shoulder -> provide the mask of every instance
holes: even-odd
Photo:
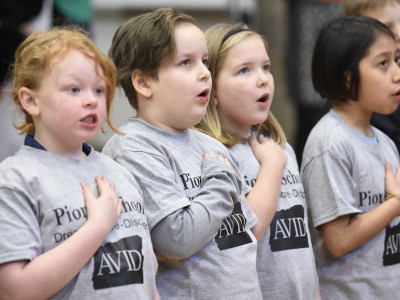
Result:
[[[293,147],[288,143],[287,142],[284,148],[284,150],[289,156],[293,157],[294,156],[295,158],[295,153]]]
[[[156,147],[157,143],[161,144],[155,133],[143,122],[141,122],[134,118],[132,118],[118,129],[124,134],[114,134],[105,144],[101,152],[109,156],[114,159],[123,153],[131,151],[134,152],[143,150],[150,151]]]
[[[222,154],[226,155],[230,155],[229,154],[228,148],[219,141],[216,139],[202,132],[200,132],[195,129],[189,129],[189,131],[192,137],[196,139],[199,144],[200,144],[202,149],[209,152]]]
[[[47,151],[32,148],[28,146],[22,146],[16,154],[7,158],[0,163],[0,168],[26,169],[30,165],[35,164],[42,165],[44,160],[50,159],[47,154]]]
[[[348,144],[349,139],[353,135],[349,126],[335,114],[330,112],[321,119],[315,126],[312,130],[307,140],[306,146],[307,150],[314,149],[318,151],[328,150],[334,150],[338,146],[344,146]]]
[[[21,157],[18,157],[18,155],[16,155],[7,158],[0,163],[0,178],[3,177],[10,172],[14,172],[22,168],[20,167],[27,161]]]
[[[393,147],[395,147],[395,143],[394,142],[386,133],[379,129],[375,127],[373,127],[373,129],[376,135],[379,142],[382,143],[393,145]]]
[[[33,177],[38,174],[43,173],[43,168],[45,168],[49,165],[45,151],[33,149],[23,146],[15,155],[7,158],[0,163],[0,186],[4,187],[9,187],[17,185],[24,181],[29,180],[27,179]]]
[[[391,138],[385,133],[379,129],[374,127],[373,128],[379,142],[382,146],[382,149],[385,151],[390,151],[396,153],[397,157],[398,155],[398,149],[393,139]]]
[[[316,158],[328,155],[330,157],[343,158],[345,161],[354,152],[357,146],[355,141],[359,139],[354,133],[352,129],[342,120],[337,115],[330,112],[321,119],[315,126],[310,133],[305,145],[302,160],[302,168],[309,164],[310,162],[315,160]]]
[[[195,129],[189,129],[190,134],[199,140],[212,144],[216,144],[214,145],[225,147],[223,144],[216,139],[205,133],[199,131]]]
[[[284,146],[284,151],[287,155],[288,162],[287,164],[294,162],[298,169],[297,162],[297,158],[293,148],[289,143],[286,143],[285,148]]]

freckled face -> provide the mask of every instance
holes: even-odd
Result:
[[[274,80],[270,70],[270,60],[263,41],[257,36],[251,36],[240,42],[230,49],[222,65],[214,84],[217,108],[221,124],[226,128],[234,131],[246,137],[250,132],[251,126],[257,124],[264,122],[267,118],[274,94]]]

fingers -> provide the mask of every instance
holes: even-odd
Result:
[[[100,177],[96,177],[95,180],[98,189],[99,195],[100,198],[102,195],[111,194],[115,195],[115,185],[113,184],[108,182],[104,176]],[[87,183],[82,182],[80,183],[84,196],[85,200],[94,199],[95,199],[95,197],[91,191]]]
[[[120,197],[118,198],[117,199],[117,210],[121,216],[122,212],[123,214],[122,203],[122,198]]]
[[[98,191],[98,195],[94,196],[89,187],[86,183],[81,183],[82,188],[85,202],[87,210],[88,221],[95,226],[102,228],[107,232],[114,226],[118,219],[121,214],[122,208],[122,198],[117,198],[114,184],[108,182],[106,178],[104,176],[100,177],[96,177],[95,180],[97,187]]]
[[[93,195],[90,190],[89,186],[85,183],[81,182],[83,183],[80,183],[83,193],[85,199],[94,198]]]
[[[258,136],[258,140],[261,144],[262,143],[269,140],[269,138],[264,136],[265,135],[261,134]]]
[[[252,148],[254,148],[258,146],[261,142],[260,142],[253,136],[252,135],[249,139],[249,143]]]
[[[230,162],[227,158],[220,154],[217,156],[217,160],[218,159],[223,162],[223,163],[229,167],[233,167],[232,166]]]
[[[386,193],[398,193],[400,190],[400,176],[398,171],[398,167],[396,167],[395,172],[394,174],[393,171],[392,167],[389,163],[385,163],[385,183]]]
[[[100,196],[106,193],[115,193],[115,185],[111,183],[108,182],[105,176],[100,176],[102,177],[96,177],[96,179],[95,179],[99,193]]]
[[[256,142],[260,143],[260,144],[270,140],[267,136],[266,138],[263,134],[260,134],[257,138],[253,136],[250,136],[249,139],[249,143],[252,144],[256,143]]]
[[[393,176],[392,168],[391,167],[390,163],[385,163],[385,168],[386,176]]]
[[[397,167],[396,166],[395,173],[396,180],[399,180],[400,182],[400,175],[398,171],[399,168]]]
[[[103,194],[110,189],[111,189],[110,186],[106,180],[104,176],[100,177],[96,177],[95,179],[100,196],[101,195]]]
[[[227,158],[220,154],[218,154],[217,157],[217,159],[221,161],[225,164],[230,167],[232,167],[231,163],[230,162]],[[203,159],[206,159],[210,157],[210,156],[207,152],[203,154]]]
[[[229,160],[227,158],[220,154],[218,154],[217,159],[218,159],[224,162],[225,163],[229,164]]]

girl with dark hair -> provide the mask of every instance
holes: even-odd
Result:
[[[397,299],[399,295],[398,285],[400,254],[397,241],[400,228],[400,175],[397,169],[399,165],[399,155],[393,141],[385,134],[370,124],[372,113],[391,114],[398,108],[400,101],[400,70],[397,64],[396,44],[395,37],[388,27],[376,20],[366,17],[357,17],[353,16],[336,19],[326,24],[320,32],[315,45],[312,64],[312,76],[315,89],[324,97],[332,101],[332,108],[317,124],[312,130],[305,146],[301,174],[313,223],[312,236],[322,299]]]

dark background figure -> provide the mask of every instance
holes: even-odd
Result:
[[[0,53],[0,89],[4,85],[11,62],[12,63],[15,51],[18,46],[25,38],[27,34],[26,31],[25,24],[40,13],[43,4],[43,0],[0,0],[0,38],[1,42]]]
[[[293,102],[297,121],[294,130],[294,148],[299,165],[301,164],[303,149],[308,136],[311,130],[320,118],[329,110],[329,106],[326,100],[322,98],[314,89],[311,77],[311,63],[316,36],[324,23],[334,18],[344,15],[344,10],[340,0],[288,0],[287,4],[288,37],[286,51],[286,76],[288,83],[288,93],[290,98]]]
[[[23,137],[14,126],[17,119],[21,118],[20,112],[18,112],[11,96],[11,92],[10,69],[14,61],[14,55],[17,48],[22,41],[31,33],[38,30],[44,30],[50,25],[52,0],[0,0],[0,38],[1,42],[0,51],[0,162],[15,153],[23,143]]]

